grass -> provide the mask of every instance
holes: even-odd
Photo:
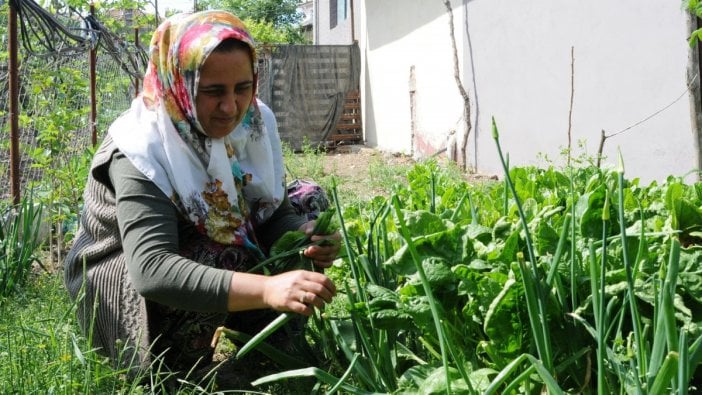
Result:
[[[314,180],[319,183],[324,183],[331,176],[325,173],[323,153],[319,148],[312,147],[307,140],[304,140],[301,152],[295,152],[289,144],[283,142],[283,154],[287,172],[288,180],[302,178]]]
[[[70,301],[58,273],[42,273],[34,276],[22,290],[11,297],[2,300],[2,312],[0,316],[0,357],[4,362],[0,367],[0,393],[30,393],[42,390],[49,392],[62,393],[83,392],[87,389],[96,390],[107,382],[103,381],[110,373],[106,363],[94,354],[83,351],[75,353],[85,343],[78,328]],[[86,368],[90,364],[90,369]]]

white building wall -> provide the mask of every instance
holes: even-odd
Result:
[[[361,0],[347,0],[347,17],[344,21],[339,21],[335,27],[331,29],[330,18],[330,1],[336,2],[336,0],[315,0],[315,26],[314,43],[318,45],[348,45],[353,43],[352,33],[356,40],[359,40],[360,26],[360,21],[358,17],[361,7]],[[355,10],[354,17],[351,16],[351,9],[352,1]],[[353,18],[355,27],[353,33],[351,26]]]
[[[385,0],[381,1],[366,1],[361,12],[367,25],[362,27],[366,35],[361,45],[362,61],[362,86],[364,90],[364,130],[367,143],[383,150],[393,151],[416,155],[424,153],[430,154],[444,147],[447,134],[459,125],[462,113],[462,100],[454,80],[453,60],[446,9],[441,1],[401,0]],[[414,128],[412,124],[412,103],[410,99],[411,68],[414,68]],[[462,53],[460,30],[457,35],[458,47]]]
[[[473,129],[470,136],[469,161],[480,173],[502,174],[490,130],[490,117],[497,119],[503,151],[509,153],[512,165],[542,165],[544,155],[559,164],[564,163],[561,152],[568,144],[568,122],[571,91],[571,46],[574,53],[574,97],[572,117],[572,142],[575,154],[596,154],[602,129],[607,135],[623,131],[605,142],[605,165],[616,164],[618,147],[623,153],[627,178],[639,177],[645,182],[664,179],[668,175],[682,175],[696,168],[698,151],[691,125],[690,104],[686,91],[688,50],[686,16],[679,3],[666,0],[649,0],[645,5],[635,0],[573,2],[555,0],[499,1],[453,0],[454,23],[462,60],[463,83],[471,93]],[[408,83],[410,66],[415,65],[417,85],[417,109],[415,129],[430,144],[439,149],[448,130],[461,127],[462,102],[454,81],[446,10],[443,3],[418,0],[364,1],[362,12],[367,36],[362,43],[365,132],[368,143],[384,150],[418,153],[411,135]],[[577,148],[578,141],[585,141],[584,151]]]

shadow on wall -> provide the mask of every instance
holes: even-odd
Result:
[[[442,1],[435,1],[436,5],[429,10],[426,6],[418,7],[414,7],[413,4],[427,1],[425,0],[387,0],[383,1],[370,1],[366,2],[366,20],[370,22],[375,21],[379,23],[367,23],[367,45],[370,50],[374,50],[404,37],[415,31],[419,27],[425,25],[436,19],[446,15],[446,10]],[[388,28],[387,20],[389,16],[386,13],[389,8],[395,10],[395,14],[391,17],[393,21],[392,28]]]
[[[378,144],[378,132],[375,123],[375,116],[374,111],[372,90],[371,88],[370,79],[367,75],[363,82],[364,84],[364,91],[365,93],[362,98],[364,102],[362,103],[363,109],[363,115],[362,119],[363,125],[364,140],[369,147],[376,147]],[[363,56],[365,70],[369,70],[368,60],[368,56]]]

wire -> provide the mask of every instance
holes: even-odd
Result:
[[[672,106],[685,96],[689,92],[692,85],[698,77],[697,73],[690,81],[687,85],[687,88],[675,99],[670,103],[662,108],[639,121],[617,132],[604,136],[607,138],[612,137],[625,132],[647,121]]]
[[[91,49],[100,48],[117,62],[123,71],[133,77],[141,78],[141,71],[145,68],[147,61],[146,51],[137,44],[128,42],[109,30],[92,15],[84,17],[73,7],[63,7],[58,10],[65,10],[65,15],[58,13],[54,16],[35,2],[31,0],[10,0],[10,6],[16,10],[18,17],[18,24],[23,47],[29,55],[42,58],[49,57],[69,57],[84,53]],[[62,24],[57,17],[61,17],[67,21]]]

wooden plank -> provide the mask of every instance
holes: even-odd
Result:
[[[329,136],[330,140],[334,141],[345,140],[349,140],[358,141],[362,139],[362,135],[360,134],[333,134]]]
[[[338,130],[360,130],[362,127],[362,125],[360,124],[338,124],[336,128]]]
[[[345,113],[341,115],[340,120],[341,121],[355,121],[360,120],[361,117],[359,113]]]
[[[303,115],[306,117],[315,116],[324,117],[329,112],[325,109],[321,110],[310,110],[306,111],[306,115]],[[297,117],[304,116],[300,115],[295,112],[280,111],[276,111],[276,118]]]

